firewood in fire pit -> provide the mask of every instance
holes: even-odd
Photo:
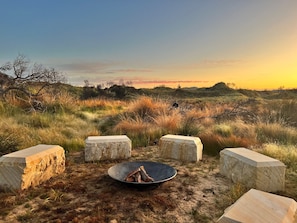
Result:
[[[137,183],[146,182],[153,182],[154,180],[153,178],[149,176],[144,168],[144,166],[140,166],[140,167],[135,170],[134,170],[127,175],[125,179],[125,181],[130,182],[139,182]]]
[[[144,166],[140,166],[139,170],[140,169],[141,178],[146,182],[152,182],[155,180],[153,178],[149,176],[144,168]]]

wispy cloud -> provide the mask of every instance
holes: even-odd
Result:
[[[209,83],[211,82],[203,80],[183,79],[178,77],[174,79],[170,78],[167,76],[163,78],[159,75],[158,75],[156,70],[143,68],[125,67],[125,65],[120,63],[114,62],[76,62],[60,64],[59,68],[66,72],[66,76],[69,82],[75,85],[83,85],[85,80],[88,80],[91,84],[95,85],[100,84],[104,84],[110,82],[117,84],[129,82],[135,87],[142,86],[148,86],[148,87],[164,85],[167,86],[175,86],[179,85],[194,86]],[[208,66],[220,66],[237,63],[240,61],[232,60],[205,60],[199,65]]]
[[[105,62],[99,61],[97,62],[76,62],[66,63],[58,65],[58,68],[65,71],[84,74],[110,74],[131,73],[147,73],[152,72],[154,71],[150,69],[138,68],[125,68],[127,67],[121,68],[124,66],[123,65],[117,62]]]
[[[111,74],[116,74],[120,75],[122,74],[137,73],[147,73],[154,72],[153,70],[145,69],[136,69],[126,68],[124,69],[110,69],[106,70],[106,72],[104,73]]]
[[[209,83],[209,81],[190,80],[165,80],[157,79],[159,80],[153,79],[144,79],[135,77],[134,79],[130,79],[130,80],[134,86],[148,86],[148,87],[164,85],[170,87],[179,85],[185,85],[189,86],[190,85],[195,86],[198,84],[204,83]]]
[[[237,65],[243,63],[243,61],[242,60],[232,59],[225,59],[213,60],[208,59],[201,61],[199,64],[200,67],[208,67],[210,68],[215,67],[219,67],[232,66]]]
[[[139,73],[137,72],[141,73],[144,73],[153,72],[153,70],[147,69],[131,69],[127,68],[129,69],[115,69],[114,72],[118,72],[129,73]]]
[[[58,68],[66,71],[69,72],[81,73],[90,74],[103,72],[116,65],[115,63],[111,62],[74,62],[70,63],[67,63],[58,65]]]

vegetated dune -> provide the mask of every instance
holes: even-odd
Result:
[[[112,88],[118,93],[103,89],[94,93],[94,88],[84,92],[92,98],[79,99],[70,94],[70,90],[54,96],[55,100],[49,96],[43,95],[43,111],[27,111],[23,104],[13,99],[12,104],[1,100],[0,109],[1,146],[0,150],[3,154],[40,143],[61,145],[66,150],[66,172],[57,177],[53,178],[41,185],[24,191],[0,191],[0,222],[116,222],[163,222],[216,222],[226,208],[241,196],[246,190],[243,185],[233,184],[219,174],[218,166],[219,162],[218,153],[222,148],[242,146],[258,150],[283,161],[287,165],[286,182],[286,190],[279,193],[297,200],[296,184],[296,136],[296,93],[292,90],[262,92],[256,91],[230,89],[222,82],[210,88],[188,88],[174,89],[161,87],[153,89],[142,89],[135,91],[132,87],[127,88],[123,86]],[[83,156],[84,140],[88,135],[127,134],[133,143],[132,157],[128,160],[146,160],[166,163],[177,169],[177,176],[173,179],[154,187],[136,187],[115,181],[107,175],[107,169],[122,160],[85,163]],[[163,134],[175,134],[200,136],[203,145],[203,160],[196,163],[185,163],[173,160],[166,160],[158,158],[158,140]],[[278,147],[277,151],[265,146],[268,142]],[[83,94],[83,90],[75,88],[75,94]],[[125,93],[120,101],[117,97],[121,92]],[[179,105],[173,107],[173,102]],[[278,149],[284,147],[289,149]]]

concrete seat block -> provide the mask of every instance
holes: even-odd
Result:
[[[256,152],[245,148],[226,148],[220,152],[220,173],[230,179],[234,182],[238,182],[243,183],[246,187],[258,189],[263,191],[272,192],[280,191],[284,190],[285,186],[285,176],[286,166],[280,161]]]
[[[231,223],[240,222],[275,223],[292,223],[296,221],[295,217],[294,217],[297,209],[297,205],[296,201],[290,198],[285,197],[261,191],[255,189],[251,189],[237,200],[233,205],[226,209],[224,214],[218,219],[217,223]]]
[[[0,187],[13,189],[18,190],[22,190],[30,187],[38,185],[54,176],[64,172],[65,168],[65,153],[63,148],[57,145],[50,145],[40,144],[35,146],[28,148],[4,155],[0,159]]]
[[[174,159],[189,162],[197,162],[202,159],[202,154],[203,146],[201,142],[200,138],[196,137],[177,135],[173,135],[167,134],[169,135],[162,136],[160,139],[159,150],[160,148],[160,157]]]
[[[125,159],[131,157],[132,143],[130,139],[125,135],[112,135],[108,136],[89,136],[85,141],[85,162],[104,160]]]

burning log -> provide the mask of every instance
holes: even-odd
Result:
[[[134,170],[128,174],[124,180],[128,182],[139,182],[137,183],[146,182],[153,182],[154,180],[153,178],[149,176],[144,168],[144,166],[140,166],[140,167],[135,170]]]

